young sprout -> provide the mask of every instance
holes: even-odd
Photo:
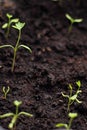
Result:
[[[82,82],[78,81],[76,83],[78,87],[78,88],[75,94],[73,95],[72,93],[73,89],[71,84],[69,84],[70,94],[69,95],[65,95],[62,91],[62,96],[68,98],[68,106],[67,111],[70,111],[70,106],[76,101],[78,103],[82,103],[82,101],[79,101],[78,98],[78,94],[82,92],[80,89],[81,85],[81,83]]]
[[[71,128],[72,123],[74,118],[75,118],[79,115],[76,113],[69,113],[68,115],[70,119],[68,124],[62,123],[55,124],[57,125],[55,126],[59,128],[60,127],[65,127],[67,129],[65,130],[70,130]]]
[[[18,49],[22,47],[26,49],[31,53],[32,51],[28,46],[21,44],[22,45],[19,44],[21,37],[21,31],[22,29],[25,25],[25,23],[17,22],[19,23],[14,23],[16,24],[11,27],[16,28],[14,29],[18,30],[18,32],[19,32],[17,41],[15,47],[12,45],[4,45],[0,46],[0,48],[5,48],[9,47],[13,49],[14,56],[13,57],[12,68],[11,70],[13,73],[15,64],[16,56]]]
[[[24,115],[29,117],[33,117],[33,115],[29,113],[22,111],[23,112],[19,112],[19,107],[22,103],[22,101],[15,100],[14,102],[13,102],[16,107],[16,109],[15,113],[12,113],[12,112],[1,115],[0,114],[0,119],[8,117],[12,117],[12,119],[8,126],[9,129],[13,130],[14,126],[16,125],[17,119],[18,119],[20,115]]]
[[[72,30],[73,24],[75,23],[79,23],[83,21],[83,19],[75,19],[73,18],[68,14],[65,15],[66,17],[70,22],[70,24],[68,32],[70,33]]]
[[[6,87],[3,86],[3,90],[2,88],[4,95],[5,100],[7,97],[8,92],[9,94],[10,89],[9,85],[6,90]]]
[[[5,23],[2,27],[3,29],[7,29],[6,34],[7,39],[8,38],[10,30],[11,25],[18,22],[20,20],[17,18],[11,18],[14,16],[8,13],[6,15],[8,19],[8,23]]]

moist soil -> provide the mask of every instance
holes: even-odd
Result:
[[[67,102],[68,102],[66,98],[62,97],[61,92],[64,92],[65,94],[69,94],[69,90],[68,85],[71,83],[73,87],[73,94],[77,89],[76,81],[80,80],[82,85],[81,86],[82,93],[78,97],[82,102],[81,104],[75,103],[71,106],[71,112],[78,112],[78,117],[74,121],[72,125],[72,130],[86,130],[87,122],[87,98],[86,100],[87,92],[87,21],[86,12],[87,12],[86,8],[87,6],[86,1],[70,2],[66,1],[59,5],[58,2],[54,2],[50,0],[23,0],[12,2],[8,0],[1,3],[0,14],[0,26],[7,22],[6,13],[12,13],[15,18],[20,18],[20,21],[27,23],[22,31],[22,35],[20,43],[29,46],[32,50],[31,54],[26,50],[22,48],[17,52],[15,68],[13,74],[11,71],[12,60],[13,56],[13,52],[10,48],[6,48],[0,49],[0,88],[1,86],[0,93],[0,115],[9,112],[15,112],[15,106],[13,105],[13,101],[16,100],[22,101],[22,105],[20,106],[19,111],[25,111],[33,114],[33,117],[31,118],[24,116],[19,117],[17,121],[16,128],[18,130],[52,130],[56,129],[55,124],[60,122],[64,123],[68,123],[69,119],[67,109]],[[10,34],[7,40],[5,36],[5,31],[0,27],[0,45],[6,44],[10,44],[15,45],[18,36],[18,32],[13,29],[10,30]],[[68,28],[70,24],[68,20],[65,17],[66,12],[67,13],[76,18],[84,18],[83,22],[79,24],[75,24],[71,33],[68,33]],[[0,125],[6,129],[8,129],[8,125],[11,118],[0,119]],[[7,96],[7,99],[4,99],[2,90],[3,86],[7,87],[8,86],[10,87],[10,91]]]

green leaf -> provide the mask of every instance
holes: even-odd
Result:
[[[6,23],[4,24],[3,24],[2,28],[4,29],[8,27],[8,24]]]
[[[72,85],[70,83],[69,86],[70,90],[72,90]]]
[[[67,124],[59,123],[55,125],[57,126],[55,127],[63,127],[68,128],[68,125]]]
[[[80,88],[81,87],[81,83],[80,80],[76,82],[77,86]]]
[[[33,117],[33,115],[29,113],[25,112],[21,112],[17,115],[23,115],[31,117]]]
[[[69,98],[73,101],[76,100],[77,96],[77,94],[76,94],[71,97]]]
[[[31,53],[32,53],[32,51],[28,46],[24,45],[19,45],[20,46],[18,48],[22,47],[26,49]]]
[[[83,19],[75,19],[74,22],[79,23],[83,21]]]
[[[79,103],[79,104],[83,102],[81,101],[80,101],[76,98],[77,103]]]
[[[71,118],[75,118],[79,115],[76,113],[70,113],[67,115]]]
[[[63,97],[65,97],[69,98],[69,96],[64,94],[63,92],[61,93]]]
[[[78,94],[82,92],[81,90],[78,90],[77,93]]]
[[[66,18],[72,22],[73,22],[74,19],[68,14],[64,15],[66,16]]]
[[[14,51],[14,47],[11,45],[3,45],[1,46],[0,47],[0,48],[4,48],[9,47],[13,49]]]
[[[13,102],[15,106],[20,106],[22,103],[22,101],[15,100],[14,102]]]
[[[14,16],[8,13],[6,15],[9,19],[13,17]]]
[[[10,91],[10,87],[8,86],[7,88],[3,86],[3,91],[4,93],[8,93]]]
[[[16,23],[20,20],[17,18],[13,19],[9,22],[12,23]]]
[[[0,118],[4,118],[9,117],[14,115],[14,113],[5,113],[7,114],[0,115]]]
[[[15,25],[11,26],[16,29],[21,30],[25,25],[25,23],[17,22],[19,23],[16,23]]]
[[[8,127],[11,129],[13,128],[15,123],[16,123],[17,117],[18,116],[14,115],[11,121],[11,122]]]

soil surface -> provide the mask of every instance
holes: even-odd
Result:
[[[69,91],[68,86],[70,82],[73,87],[73,94],[77,90],[76,81],[80,80],[82,85],[81,86],[82,93],[77,98],[83,102],[81,104],[75,103],[71,106],[71,112],[78,112],[78,117],[74,121],[72,125],[72,130],[86,130],[87,122],[87,98],[86,100],[87,92],[87,22],[86,11],[87,13],[86,7],[87,7],[86,3],[78,0],[78,2],[63,2],[61,6],[58,2],[54,2],[50,0],[23,0],[12,2],[8,0],[1,3],[0,14],[0,27],[6,22],[7,22],[6,13],[12,14],[16,18],[20,18],[21,22],[27,23],[22,31],[22,37],[20,43],[29,46],[32,50],[31,54],[23,48],[18,51],[16,59],[15,69],[13,73],[11,71],[12,60],[13,56],[13,52],[10,48],[6,48],[0,49],[0,88],[1,86],[0,93],[0,115],[9,112],[15,112],[15,107],[13,104],[13,100],[18,100],[23,102],[20,107],[19,111],[25,111],[33,114],[33,117],[31,118],[25,116],[21,116],[17,122],[16,129],[19,130],[55,130],[56,123],[68,123],[69,120],[67,110],[67,99],[61,96],[61,91],[68,95]],[[11,43],[9,44],[15,45],[16,39],[17,41],[18,32],[13,29],[10,30],[10,34],[8,39],[6,39],[5,34],[5,30],[0,28],[0,45],[6,44]],[[68,33],[68,28],[70,24],[68,20],[66,19],[65,14],[68,13],[73,17],[78,18],[83,18],[83,22],[79,24],[75,24],[71,33]],[[0,125],[7,129],[11,118],[0,119]],[[3,93],[2,89],[4,85],[5,87],[10,86],[10,91],[7,96],[6,101],[3,97]]]

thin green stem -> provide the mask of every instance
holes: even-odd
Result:
[[[21,35],[21,30],[19,30],[19,33],[16,45],[16,47],[17,49],[20,41]]]
[[[15,63],[16,57],[16,55],[18,48],[21,36],[21,30],[19,30],[19,33],[16,45],[14,49],[14,54],[12,66],[12,73],[14,70]]]
[[[68,126],[68,130],[70,130],[73,119],[74,118],[70,118],[69,125]]]
[[[72,22],[69,27],[69,31],[67,32],[71,33],[72,29],[72,24],[73,26]]]
[[[70,111],[71,99],[70,99],[72,95],[72,90],[70,90],[70,94],[68,103],[68,107],[67,111],[69,112]]]
[[[14,55],[12,65],[12,73],[14,70],[15,63],[16,57],[16,51],[14,47]]]
[[[16,106],[16,115],[18,115],[18,106]]]

